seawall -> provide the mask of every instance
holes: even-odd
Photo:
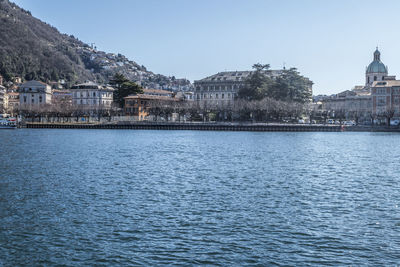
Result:
[[[42,123],[26,123],[26,128],[39,128],[62,129],[121,129],[144,130],[186,130],[209,131],[247,131],[270,132],[278,131],[283,132],[339,132],[342,130],[341,126],[333,125],[301,125],[279,124],[231,124],[209,123],[147,123],[140,122],[136,123],[103,124],[68,124],[64,123],[60,124]]]

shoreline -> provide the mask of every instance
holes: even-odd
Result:
[[[99,123],[34,123],[28,122],[21,126],[21,128],[38,129],[110,129],[151,130],[184,130],[207,131],[243,131],[266,132],[400,132],[400,128],[389,127],[385,126],[354,126],[311,124],[290,124],[268,123],[219,123],[187,122],[183,123],[175,122],[122,122],[109,124]]]
[[[143,130],[186,130],[209,131],[244,131],[267,132],[347,132],[400,132],[400,128],[393,128],[378,126],[347,126],[333,125],[311,124],[298,124],[258,123],[183,123],[171,122],[167,123],[163,122],[121,122],[116,124],[76,123],[26,123],[20,128],[39,129],[120,129]]]

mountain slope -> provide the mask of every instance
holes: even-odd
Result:
[[[0,73],[7,79],[11,76],[17,75],[29,80],[31,79],[50,80],[65,79],[69,81],[75,81],[83,79],[94,79],[94,75],[87,70],[80,57],[73,48],[74,44],[79,45],[79,41],[69,36],[60,34],[55,28],[31,16],[30,13],[5,0],[0,0]]]
[[[31,15],[31,13],[6,0],[0,0],[0,73],[7,81],[13,76],[19,76],[27,80],[35,79],[45,81],[64,79],[70,83],[80,82],[87,80],[106,82],[117,72],[122,73],[130,79],[144,86],[168,88],[172,89],[191,86],[189,81],[152,73],[142,66],[120,54],[115,54],[99,51],[72,36],[62,34],[55,28]]]

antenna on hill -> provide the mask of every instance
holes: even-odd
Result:
[[[286,70],[286,64],[287,63],[283,62],[283,70]]]

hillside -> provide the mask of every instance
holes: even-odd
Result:
[[[73,35],[62,34],[54,27],[32,16],[31,13],[6,0],[0,0],[0,73],[7,80],[14,76],[19,76],[26,80],[37,79],[45,82],[50,80],[55,81],[63,79],[70,83],[81,82],[85,80],[90,80],[100,82],[107,82],[117,72],[122,73],[130,79],[144,86],[176,90],[187,89],[191,86],[189,81],[152,73],[142,66],[120,54],[116,54],[99,51],[77,39]]]

